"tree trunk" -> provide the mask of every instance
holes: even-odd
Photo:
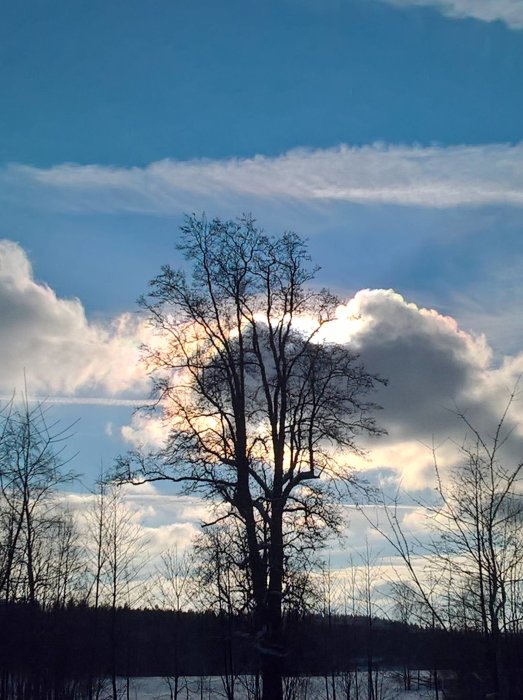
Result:
[[[262,700],[283,700],[283,660],[281,655],[276,654],[264,653],[262,659]]]
[[[283,564],[283,514],[280,503],[273,503],[271,537],[269,587],[266,603],[263,609],[265,619],[263,621],[266,634],[264,639],[262,661],[262,700],[283,700],[283,660],[284,648],[282,610]]]

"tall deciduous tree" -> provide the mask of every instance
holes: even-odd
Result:
[[[315,275],[301,237],[291,232],[278,237],[267,236],[248,215],[235,222],[188,217],[178,248],[192,267],[192,277],[165,265],[142,303],[159,335],[157,343],[146,349],[145,359],[155,382],[156,407],[168,425],[169,435],[164,449],[154,455],[122,459],[121,474],[134,481],[171,480],[222,503],[218,518],[232,517],[244,532],[257,629],[255,637],[262,657],[263,700],[282,699],[283,654],[282,595],[289,555],[295,548],[312,551],[322,544],[325,529],[334,530],[340,525],[333,503],[337,485],[352,481],[347,454],[356,451],[358,435],[379,433],[368,396],[379,379],[365,370],[349,347],[322,341],[322,327],[333,319],[338,301],[329,292],[309,286]]]

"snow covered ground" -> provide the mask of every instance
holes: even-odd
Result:
[[[374,687],[374,700],[432,700],[435,696],[435,690],[427,687],[428,674],[424,672],[420,675],[419,689],[417,674],[413,673],[411,691],[405,691],[401,674],[391,671],[377,672]],[[130,679],[127,693],[127,682],[122,678],[120,682],[120,697],[124,700],[159,700],[171,700],[174,696],[174,679],[152,677]],[[178,700],[227,700],[226,679],[214,676],[201,678],[193,677],[179,679]],[[301,677],[286,679],[286,700],[334,700],[332,680],[318,677]],[[356,694],[356,679],[354,675],[343,674],[337,677],[335,682],[336,700],[368,700],[368,678],[361,670],[358,674],[358,690]],[[234,700],[254,700],[254,678],[244,676],[234,679]]]

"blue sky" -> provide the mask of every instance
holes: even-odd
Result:
[[[340,143],[363,144],[381,141],[394,143],[451,144],[519,141],[523,106],[521,33],[502,22],[481,22],[471,18],[458,21],[443,17],[436,7],[398,7],[376,0],[197,0],[191,2],[128,0],[32,0],[21,5],[4,3],[1,28],[3,101],[0,152],[1,161],[47,166],[62,162],[139,166],[167,157],[182,159],[278,154],[299,146],[328,147]]]
[[[498,413],[506,389],[523,369],[523,132],[523,0],[196,0],[187,3],[174,0],[31,0],[25,3],[4,3],[0,11],[0,207],[0,310],[2,317],[0,388],[4,397],[21,384],[24,366],[35,394],[62,398],[54,410],[65,422],[81,417],[73,447],[80,451],[75,463],[86,483],[136,436],[148,433],[138,418],[131,418],[132,403],[147,395],[147,381],[137,363],[139,342],[148,338],[134,303],[164,262],[178,264],[173,241],[185,211],[232,217],[249,210],[271,232],[291,228],[308,237],[312,258],[322,266],[317,281],[333,288],[367,323],[353,335],[363,357],[392,381],[382,412],[391,436],[377,451],[374,466],[397,467],[412,488],[424,488],[428,465],[419,443],[454,432],[446,410],[456,402],[471,407],[481,426],[488,426]],[[351,326],[347,314],[338,333]]]

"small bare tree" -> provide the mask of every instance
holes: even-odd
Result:
[[[397,500],[382,503],[387,527],[373,523],[401,557],[409,575],[413,597],[425,618],[443,629],[461,628],[480,631],[485,641],[486,663],[496,696],[501,700],[511,697],[504,654],[504,637],[519,626],[521,581],[523,566],[523,497],[520,490],[523,462],[508,465],[503,453],[512,432],[509,426],[509,413],[516,396],[516,385],[491,436],[476,429],[463,412],[457,414],[469,433],[459,448],[461,459],[449,469],[441,469],[434,451],[434,465],[436,502],[417,503],[425,509],[432,538],[424,542],[409,537],[401,525]]]
[[[91,581],[89,596],[95,609],[93,634],[97,640],[99,622],[98,609],[102,606],[107,606],[110,610],[111,686],[113,700],[118,699],[117,675],[117,654],[121,641],[118,634],[118,609],[124,606],[136,603],[142,595],[142,584],[140,574],[147,562],[145,554],[146,540],[133,512],[126,503],[120,486],[107,482],[102,478],[99,483],[99,490],[94,496],[92,507],[88,515],[87,527],[90,536],[88,545],[90,565],[89,570]],[[90,694],[98,696],[99,691],[94,688],[94,676],[92,673]],[[93,650],[92,669],[96,666],[96,644]]]
[[[161,555],[160,562],[156,569],[156,574],[153,585],[154,591],[153,601],[162,609],[173,611],[175,615],[175,623],[172,629],[170,656],[171,660],[171,669],[167,677],[170,690],[171,700],[178,700],[182,692],[187,689],[187,680],[182,676],[183,656],[183,642],[181,626],[182,611],[187,610],[192,605],[197,592],[195,584],[195,567],[191,550],[179,551],[177,545],[170,548]]]
[[[42,402],[31,403],[26,395],[20,405],[10,405],[1,415],[0,438],[0,517],[4,526],[0,548],[0,589],[4,601],[23,600],[32,604],[48,602],[58,574],[51,569],[64,565],[64,557],[72,556],[72,550],[56,552],[58,533],[61,546],[72,545],[73,529],[72,518],[64,513],[56,497],[56,489],[73,478],[73,474],[67,469],[70,459],[65,453],[72,426],[61,427],[57,421],[49,423],[47,408]],[[63,591],[58,597],[63,600]]]

